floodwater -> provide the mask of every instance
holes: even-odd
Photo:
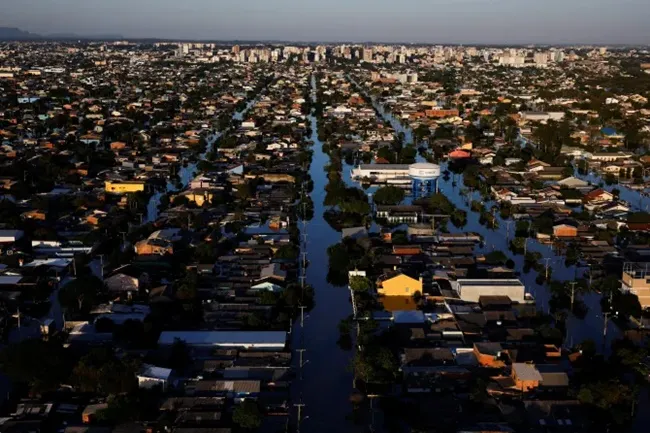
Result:
[[[509,231],[507,222],[497,214],[498,226],[495,230],[479,224],[479,213],[471,211],[470,204],[472,200],[482,201],[487,210],[496,202],[484,202],[479,192],[471,194],[462,188],[463,183],[462,175],[455,175],[446,180],[442,176],[438,180],[438,189],[458,208],[467,212],[467,225],[460,230],[448,222],[449,232],[477,232],[483,237],[484,246],[475,250],[478,255],[495,251],[502,251],[515,262],[515,270],[520,272],[519,279],[525,284],[527,292],[533,295],[540,310],[549,313],[550,290],[547,286],[537,284],[535,280],[538,274],[533,270],[524,274],[524,256],[512,253],[509,249],[509,242],[514,236],[515,223],[511,222]],[[604,334],[604,318],[600,302],[601,296],[595,292],[583,295],[575,295],[589,308],[585,319],[580,319],[570,314],[567,320],[567,333],[564,346],[570,347],[590,338],[607,352],[612,341],[620,336],[620,331],[611,320],[607,322],[607,332]],[[529,239],[527,246],[528,251],[541,253],[543,257],[541,264],[546,265],[548,258],[548,265],[552,270],[552,279],[563,281],[570,281],[583,277],[588,268],[579,268],[565,265],[565,259],[554,252],[550,245],[544,245],[533,239]],[[413,136],[411,129],[402,125],[391,113],[385,111],[381,105],[374,101],[373,103],[385,120],[389,121],[397,133],[404,132],[407,143],[411,141]],[[632,203],[650,199],[642,197],[638,192],[625,188],[621,188],[621,197]],[[441,172],[447,171],[447,163],[441,163]],[[418,152],[418,162],[422,161]]]
[[[196,177],[198,161],[205,160],[207,154],[211,152],[215,143],[222,135],[224,131],[220,131],[210,135],[207,139],[207,143],[205,151],[199,155],[197,161],[182,166],[178,173],[181,189],[186,188],[194,177]],[[178,190],[178,186],[176,182],[168,181],[165,191],[156,191],[151,197],[147,206],[147,213],[144,223],[156,221],[158,217],[161,198],[166,194],[173,191]],[[235,120],[241,121],[245,115],[255,104],[259,99],[259,95],[249,100],[243,109],[234,113],[232,117]]]
[[[324,168],[329,161],[329,156],[322,151],[322,143],[318,140],[316,119],[310,114],[309,118],[312,127],[313,155],[310,172],[314,187],[311,197],[314,203],[314,217],[306,226],[307,239],[306,250],[309,263],[306,273],[306,281],[315,289],[315,308],[305,316],[303,327],[299,317],[293,328],[292,345],[298,373],[292,384],[292,404],[302,404],[300,430],[310,432],[352,432],[360,429],[347,419],[352,410],[349,398],[353,388],[353,377],[350,366],[354,352],[342,350],[337,343],[339,335],[337,324],[352,313],[348,289],[341,287],[335,287],[327,283],[328,264],[327,247],[340,242],[341,236],[323,219],[323,214],[328,208],[324,206],[325,190],[328,180]],[[300,357],[298,352],[299,348],[304,348],[302,373],[300,373]],[[292,423],[298,419],[298,407],[294,406]],[[316,87],[312,76],[312,90]]]
[[[589,174],[583,175],[579,174],[577,170],[576,171],[575,177],[579,178],[585,181],[589,182],[595,186],[602,185],[602,188],[610,192],[614,189],[618,189],[620,193],[619,198],[627,202],[633,211],[639,211],[648,212],[650,209],[650,196],[645,196],[641,194],[641,191],[629,188],[625,185],[616,183],[611,185],[607,185],[602,177],[600,177],[597,173],[591,172]],[[648,190],[646,187],[645,191],[647,194]]]

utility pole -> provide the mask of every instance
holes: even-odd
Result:
[[[302,408],[306,407],[305,406],[305,404],[301,403],[297,403],[299,404],[294,404],[295,407],[297,407],[297,412],[298,410],[297,417],[297,423],[296,432],[299,433],[300,433],[301,424],[302,418]]]
[[[304,352],[306,352],[306,349],[302,348],[301,349],[297,349],[297,350],[299,353],[299,376],[301,381],[303,378],[303,368],[306,363],[305,361],[304,363],[303,356]]]
[[[299,308],[301,312],[301,328],[304,328],[304,311],[306,307],[307,306],[301,305],[300,304]]]
[[[571,311],[573,311],[574,302],[575,292],[575,287],[576,283],[577,282],[573,281],[569,283],[571,286],[571,302],[570,307],[571,305]]]
[[[549,261],[552,259],[548,258],[543,259],[546,261],[545,270],[545,278],[548,282]]]
[[[527,247],[528,239],[530,238],[526,237],[524,243],[524,257],[526,256],[527,252]]]
[[[371,394],[367,396],[370,400],[370,403],[371,421],[369,428],[370,432],[374,432],[375,431],[374,427],[375,421],[375,414],[374,407],[373,403],[374,399],[380,397],[380,396],[375,394]]]
[[[609,315],[612,313],[608,312],[604,312],[603,314],[604,318],[603,327],[603,352],[605,351],[606,345],[607,329],[608,325],[608,321]]]
[[[103,257],[104,256],[103,254],[99,254],[100,260],[100,270],[101,280],[104,281],[104,274]]]
[[[507,238],[505,239],[509,240],[510,238],[510,227],[513,221],[511,220],[506,220],[507,234]]]

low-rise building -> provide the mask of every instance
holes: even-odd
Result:
[[[455,283],[457,293],[462,300],[472,302],[478,302],[481,296],[490,296],[503,295],[507,296],[514,302],[525,302],[525,287],[521,281],[517,279],[458,279]]]

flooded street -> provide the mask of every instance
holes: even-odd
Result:
[[[462,174],[449,177],[446,181],[443,176],[438,179],[438,188],[457,208],[467,212],[467,225],[460,230],[448,222],[448,228],[451,233],[466,232],[480,233],[484,241],[483,247],[475,249],[477,254],[484,254],[494,251],[502,251],[515,262],[515,270],[520,273],[518,277],[525,285],[528,292],[535,297],[538,309],[549,314],[550,289],[545,285],[536,284],[537,271],[532,270],[527,273],[523,272],[524,264],[524,255],[514,254],[509,248],[510,241],[514,236],[514,221],[510,222],[510,230],[508,230],[508,222],[496,214],[498,225],[494,230],[479,223],[479,214],[471,210],[470,205],[473,200],[481,201],[487,209],[498,203],[492,201],[484,202],[479,192],[470,193],[462,190],[463,181]],[[608,348],[612,341],[620,336],[620,331],[613,322],[608,322],[606,339],[603,338],[605,321],[600,303],[601,296],[595,292],[579,296],[589,310],[584,320],[571,315],[567,320],[567,333],[565,344],[568,348],[587,339],[594,340],[598,347]],[[541,264],[546,265],[548,259],[548,266],[553,270],[552,279],[562,281],[571,281],[582,277],[587,268],[577,268],[573,266],[566,266],[564,258],[558,255],[550,245],[544,245],[533,239],[529,239],[527,245],[528,251],[540,253],[543,257]],[[413,136],[411,129],[402,125],[391,113],[383,109],[381,105],[374,101],[373,103],[385,120],[391,124],[397,133],[403,132],[408,144]],[[638,192],[621,188],[621,197],[631,203],[638,202],[642,197]],[[448,163],[440,163],[442,172],[448,169]],[[417,163],[425,160],[418,154]]]
[[[337,344],[339,336],[337,326],[341,320],[347,318],[352,312],[348,291],[344,288],[333,286],[327,283],[328,264],[327,247],[340,241],[341,235],[324,220],[323,215],[327,208],[323,203],[325,198],[325,190],[328,180],[324,168],[329,161],[329,156],[322,151],[322,144],[318,139],[316,119],[310,114],[309,119],[312,128],[313,154],[310,172],[314,187],[311,197],[314,204],[314,218],[306,225],[307,237],[307,255],[309,263],[306,281],[315,289],[315,307],[304,320],[304,328],[298,319],[293,328],[292,345],[298,368],[299,355],[296,351],[302,347],[304,349],[302,378],[297,377],[292,384],[292,399],[295,404],[303,404],[301,430],[311,432],[350,432],[359,429],[346,419],[352,410],[349,398],[353,388],[353,375],[350,369],[353,351],[344,351]],[[312,77],[312,89],[316,88]],[[296,413],[291,420],[298,419]]]
[[[144,221],[146,223],[152,222],[157,220],[159,213],[159,208],[162,196],[170,192],[183,189],[187,187],[191,181],[197,174],[197,166],[199,161],[205,160],[208,154],[214,150],[214,145],[223,134],[223,130],[210,135],[206,140],[206,149],[198,157],[196,161],[185,164],[181,167],[178,173],[178,181],[174,180],[167,181],[165,191],[156,191],[151,197],[147,205],[147,212]],[[232,116],[233,120],[242,121],[247,112],[252,108],[259,99],[259,95],[247,102],[246,106],[241,110],[235,112]]]

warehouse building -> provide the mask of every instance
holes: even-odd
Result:
[[[264,350],[281,350],[285,348],[287,335],[285,331],[163,331],[159,338],[159,345],[164,346],[169,346],[175,343],[177,340],[185,342],[189,347],[210,347],[233,348],[255,349]]]

